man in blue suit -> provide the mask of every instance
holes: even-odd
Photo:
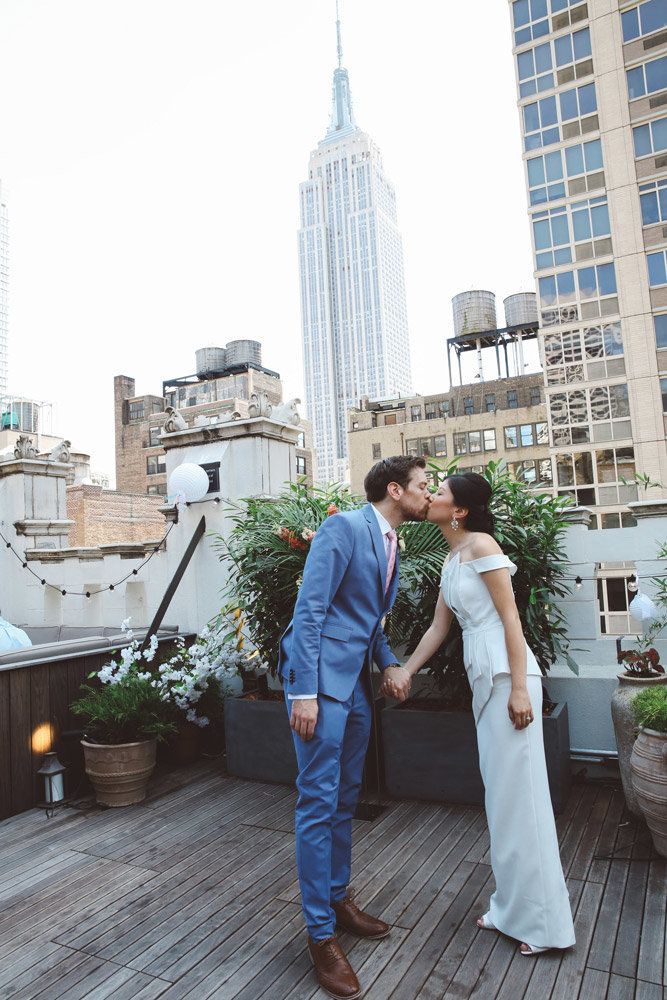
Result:
[[[387,924],[363,912],[348,895],[351,861],[351,826],[360,788],[372,717],[371,660],[383,671],[385,683],[400,697],[406,697],[410,687],[409,673],[399,665],[385,637],[382,621],[394,603],[398,585],[398,546],[395,528],[406,520],[424,521],[430,502],[424,458],[399,456],[381,460],[369,471],[364,483],[368,504],[361,509],[330,516],[317,531],[308,556],[292,621],[281,639],[279,671],[285,690],[299,767],[295,824],[297,865],[310,952],[320,985],[338,1000],[349,1000],[360,995],[360,985],[335,935],[336,926],[364,937],[384,937],[391,931]]]

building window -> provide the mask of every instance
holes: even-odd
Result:
[[[163,483],[159,484],[148,485],[147,490],[148,495],[157,495],[166,496],[167,492],[167,483]]]
[[[444,418],[454,415],[454,410],[450,400],[442,400],[439,402],[440,416]]]
[[[649,286],[655,287],[667,284],[667,266],[666,262],[667,256],[667,251],[661,250],[657,252],[647,254],[647,259],[649,278]]]
[[[648,226],[667,221],[667,179],[643,184],[639,186],[641,208],[643,225]]]
[[[663,0],[645,0],[647,1],[622,13],[623,41],[627,42],[652,33],[667,25],[667,7]]]
[[[534,432],[532,424],[520,425],[520,438],[522,447],[529,447],[534,445]]]
[[[153,475],[165,473],[166,469],[165,457],[160,455],[147,457],[147,475]]]
[[[597,592],[600,621],[600,635],[621,635],[642,633],[643,629],[642,625],[634,620],[628,611],[629,603],[627,587],[627,580],[635,570],[628,565],[627,569],[608,570],[602,567],[598,572],[597,585]],[[618,527],[618,514],[615,514],[609,523],[610,527]]]
[[[657,348],[667,348],[667,313],[654,316],[654,323]]]
[[[149,432],[149,446],[152,447],[160,446],[161,442],[160,440],[160,436],[162,429],[159,425],[156,427],[150,427]]]
[[[539,386],[531,386],[530,389],[530,406],[539,405],[541,402],[541,390]]]
[[[593,256],[593,249],[597,255],[611,252],[609,211],[606,196],[601,196],[538,212],[533,215],[533,233],[537,270],[569,263],[584,256]],[[591,244],[593,240],[606,242]]]
[[[305,456],[297,455],[296,458],[296,471],[297,475],[301,476],[305,476],[307,473],[306,459]]]
[[[667,149],[667,118],[661,118],[633,128],[633,134],[635,154],[636,157],[646,156]]]
[[[411,439],[406,441],[406,451],[407,455],[413,457],[417,457],[420,455],[419,444],[419,439]]]
[[[667,88],[667,56],[663,56],[626,71],[628,94],[628,99],[632,101]]]
[[[446,438],[444,434],[439,436],[435,436],[434,441],[434,453],[436,457],[446,457],[447,453]]]
[[[517,55],[517,62],[520,96],[525,97],[548,90],[559,84],[574,79],[575,69],[565,68],[591,57],[590,30],[586,28],[570,34],[562,35],[550,42],[546,42]],[[592,64],[577,67],[576,74],[580,78],[593,70]]]
[[[518,408],[518,395],[517,390],[507,390],[507,408]]]
[[[465,432],[461,433],[454,433],[453,439],[454,445],[454,454],[457,455],[467,454],[467,441]]]
[[[660,386],[662,398],[663,413],[667,414],[667,378],[660,378]]]
[[[593,131],[598,125],[597,115],[592,120],[587,116],[593,116],[597,111],[597,104],[595,84],[592,83],[561,92],[558,99],[554,96],[546,97],[523,107],[524,139],[524,148],[527,152],[559,142],[564,138],[572,138],[572,133],[579,134]],[[580,118],[587,118],[585,122],[570,123]],[[561,124],[568,125],[561,132]]]
[[[473,397],[469,396],[464,397],[464,415],[470,415],[474,414],[474,404]]]
[[[491,451],[496,450],[496,433],[495,429],[486,429],[483,431],[484,447],[484,451]]]
[[[144,415],[144,401],[138,402],[129,402],[129,420],[132,421],[143,419]]]
[[[516,426],[508,426],[504,428],[505,446],[507,449],[518,448],[518,430]]]
[[[298,436],[296,444],[296,447],[299,448],[305,449],[306,445],[305,436],[305,432],[301,431]]]
[[[544,325],[550,325],[553,321],[554,312],[580,302],[582,319],[592,319],[618,311],[618,302],[615,296],[617,290],[614,263],[595,265],[538,278],[540,303]]]
[[[548,435],[548,426],[546,422],[542,422],[535,424],[535,435],[537,444],[541,444],[548,445],[549,438]]]
[[[495,412],[496,408],[496,398],[495,393],[490,393],[485,395],[485,408],[486,412]]]
[[[566,147],[564,151],[559,150],[528,159],[527,164],[528,179],[531,205],[537,205],[565,197],[568,193],[577,194],[580,190],[575,190],[573,179],[580,176],[602,171],[603,165],[601,141],[597,139],[582,144]],[[591,189],[604,186],[604,176],[601,172],[598,177],[587,178],[587,187]],[[565,185],[566,177],[568,182],[568,191]],[[563,152],[566,156],[563,162]]]
[[[384,419],[384,425],[395,425],[397,422],[397,417],[395,413],[391,413],[389,414],[385,414]],[[411,419],[415,419],[414,417]]]
[[[482,438],[481,431],[470,431],[468,434],[468,449],[470,453],[478,453],[482,451]]]
[[[433,403],[425,403],[425,418],[428,420],[433,419],[437,419],[438,415],[437,403],[431,402]]]
[[[411,421],[420,421],[422,418],[422,409],[420,405],[412,405],[411,408]]]
[[[151,412],[154,414],[163,412],[163,406],[161,402],[153,401],[151,408]]]
[[[372,443],[372,456],[373,460],[378,460],[382,458],[381,449],[381,443]]]

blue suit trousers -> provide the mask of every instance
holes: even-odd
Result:
[[[296,857],[303,912],[309,935],[315,941],[331,937],[335,930],[335,916],[330,904],[344,898],[347,892],[351,869],[352,821],[357,804],[370,732],[372,712],[368,677],[363,669],[351,696],[342,702],[320,694],[318,698],[318,718],[313,738],[307,742],[293,732],[299,772],[296,783],[298,794],[295,817]],[[290,712],[292,703],[288,699],[287,706]]]

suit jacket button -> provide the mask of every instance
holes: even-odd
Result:
[[[289,680],[290,684],[293,684],[295,680],[295,676],[294,671],[292,668],[289,673]]]

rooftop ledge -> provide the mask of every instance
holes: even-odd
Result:
[[[76,547],[57,549],[34,549],[25,551],[25,556],[28,561],[48,563],[58,563],[70,559],[77,559],[81,561],[88,561],[101,560],[110,555],[118,555],[123,559],[132,559],[143,558],[156,548],[166,549],[166,542],[163,538],[151,541],[135,542],[128,543],[124,542],[109,543],[95,547]]]

